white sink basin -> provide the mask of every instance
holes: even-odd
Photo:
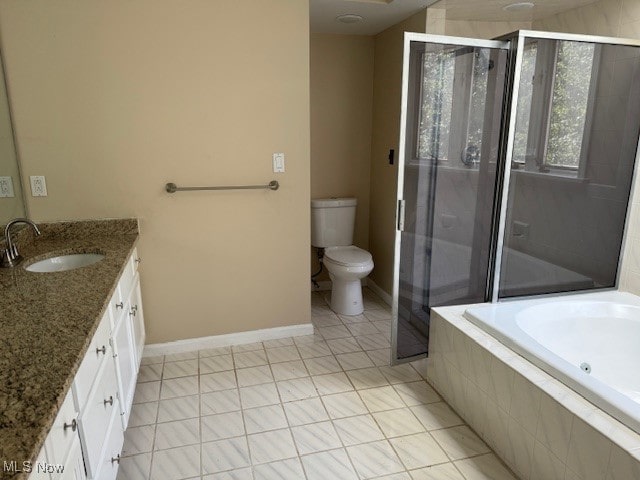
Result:
[[[57,272],[71,270],[90,265],[98,262],[105,258],[105,255],[94,253],[85,253],[83,254],[73,254],[57,256],[36,262],[25,267],[26,271],[43,273],[50,272]]]

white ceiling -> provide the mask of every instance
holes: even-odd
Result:
[[[575,8],[594,3],[599,0],[526,0],[535,3],[533,9],[520,12],[504,11],[503,6],[524,1],[522,0],[358,0],[310,0],[310,27],[312,32],[323,33],[374,35],[429,6],[446,10],[446,19],[451,20],[503,21],[530,21],[548,17]],[[363,21],[353,24],[344,24],[336,21],[336,17],[343,14],[356,14],[365,17]]]
[[[310,28],[313,33],[328,33],[366,35],[374,35],[403,20],[432,4],[438,0],[310,0]],[[353,24],[344,24],[336,21],[336,17],[343,14],[356,14],[365,17],[363,21]]]
[[[594,3],[599,0],[440,0],[434,7],[443,8],[447,11],[447,19],[452,20],[502,21],[528,21],[544,19],[562,12]],[[523,1],[534,3],[534,7],[528,10],[518,11],[506,11],[503,7],[511,4],[524,2]]]

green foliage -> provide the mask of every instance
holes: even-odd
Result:
[[[546,164],[553,166],[578,167],[579,163],[585,124],[594,51],[594,44],[564,41],[559,42],[556,65],[549,129],[549,134],[546,159]]]

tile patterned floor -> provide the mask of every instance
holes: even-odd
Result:
[[[206,480],[339,480],[378,479],[401,480],[506,480],[514,478],[491,451],[447,405],[424,380],[424,362],[389,367],[390,309],[366,287],[364,315],[352,317],[335,315],[326,305],[321,292],[312,293],[312,320],[317,332],[313,335],[143,359],[121,463],[118,480],[179,480],[192,478]]]

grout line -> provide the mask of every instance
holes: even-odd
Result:
[[[315,335],[319,338],[309,343],[313,344],[323,342],[328,348],[330,352],[328,355],[323,355],[316,357],[302,358],[300,347],[307,344],[297,344],[293,338],[293,345],[275,345],[269,348],[289,347],[293,346],[300,357],[299,359],[288,360],[284,362],[272,362],[267,355],[268,348],[260,341],[260,347],[254,350],[235,352],[230,347],[229,352],[220,351],[217,355],[210,355],[213,357],[230,354],[232,361],[232,368],[224,372],[233,370],[235,378],[236,384],[235,388],[228,388],[215,391],[233,390],[237,391],[239,402],[239,411],[242,418],[244,434],[240,436],[230,437],[231,438],[244,438],[247,443],[247,447],[252,475],[255,473],[255,466],[252,459],[251,452],[248,446],[248,436],[244,414],[245,409],[240,398],[240,386],[238,376],[238,370],[241,370],[236,363],[235,354],[240,353],[256,352],[262,350],[266,358],[267,364],[258,366],[268,366],[270,373],[271,371],[272,381],[258,384],[255,385],[262,385],[271,383],[275,386],[279,401],[279,405],[284,413],[287,424],[286,428],[291,436],[297,455],[297,459],[306,477],[306,470],[302,458],[319,453],[335,450],[341,450],[346,453],[351,467],[358,477],[361,478],[361,474],[357,470],[342,438],[338,433],[338,437],[341,447],[337,449],[322,450],[318,452],[312,452],[301,455],[297,444],[293,435],[292,427],[284,409],[285,404],[305,400],[318,399],[328,419],[317,422],[313,422],[302,424],[302,426],[306,426],[328,421],[336,432],[335,421],[365,415],[369,416],[384,435],[384,440],[375,440],[371,442],[363,442],[355,445],[361,445],[380,441],[384,441],[391,445],[392,449],[404,467],[404,464],[391,443],[389,437],[383,432],[373,414],[362,399],[360,392],[378,388],[391,387],[393,392],[398,396],[404,406],[398,408],[411,408],[396,388],[399,385],[404,385],[413,383],[424,382],[428,384],[422,377],[417,370],[410,365],[412,369],[418,373],[419,378],[393,383],[389,382],[389,378],[381,372],[380,367],[372,357],[370,353],[380,350],[388,350],[389,346],[383,347],[376,346],[368,349],[363,348],[358,339],[360,337],[379,335],[384,335],[384,331],[380,331],[379,325],[373,325],[378,331],[378,333],[357,336],[352,334],[352,330],[349,329],[348,324],[338,317],[342,324],[334,326],[344,326],[349,333],[349,336],[330,340],[339,340],[348,339],[354,341],[359,350],[336,353],[329,345],[326,339],[319,332],[318,327],[315,327]],[[293,378],[287,380],[298,380],[308,378],[312,383],[315,390],[316,396],[294,400],[287,402],[283,402],[282,397],[278,388],[278,381],[273,373],[273,365],[300,361],[307,375],[300,377]],[[325,404],[324,398],[333,395],[338,395],[355,392],[358,398],[366,408],[366,413],[352,415],[338,419],[331,418]],[[341,372],[346,377],[348,383],[353,389],[345,392],[329,393],[321,396],[312,378],[324,375],[334,375]],[[381,387],[375,386],[360,388],[356,388],[354,382],[348,374],[350,372],[365,369],[374,369],[382,374],[388,384]],[[337,356],[364,352],[374,365],[356,369],[349,369],[345,370],[344,366],[337,360]],[[305,361],[312,361],[321,358],[333,358],[338,364],[339,371],[326,374],[312,374],[309,372]],[[201,355],[197,354],[198,368],[197,374],[198,378],[198,420],[200,456],[200,469],[201,475],[204,475],[203,471],[202,426],[202,400],[201,402],[202,391],[200,363]],[[153,462],[153,456],[155,452],[156,431],[159,423],[166,423],[158,421],[161,399],[158,398],[155,422],[154,427],[154,437],[151,455],[152,457],[148,477],[150,474]],[[163,368],[161,375],[158,397],[160,397],[163,388],[164,376],[165,375],[164,368],[165,363],[171,363],[166,360],[166,356],[163,356],[162,362]],[[369,298],[367,303],[369,304],[365,311],[375,310],[379,311],[383,309],[374,301]],[[382,322],[387,320],[372,320],[365,315],[366,323]],[[431,436],[430,431],[425,429],[420,421],[421,427]],[[384,410],[380,412],[385,412],[397,409],[395,408]],[[267,464],[280,462],[281,460],[264,463]],[[379,308],[370,308],[372,303]],[[175,398],[181,398],[189,395],[183,395]],[[400,438],[407,435],[400,436],[391,438]],[[183,377],[175,377],[182,378],[192,376],[186,375]],[[243,368],[253,368],[251,365]],[[475,455],[478,456],[485,455],[486,453]],[[409,472],[406,466],[404,472]],[[401,375],[395,379],[402,379]],[[422,401],[420,404],[414,406],[423,405]],[[387,342],[390,340],[385,336]],[[444,463],[455,463],[452,461]],[[181,361],[179,358],[174,361]],[[445,401],[441,397],[440,401]],[[233,471],[234,469],[226,471]]]

